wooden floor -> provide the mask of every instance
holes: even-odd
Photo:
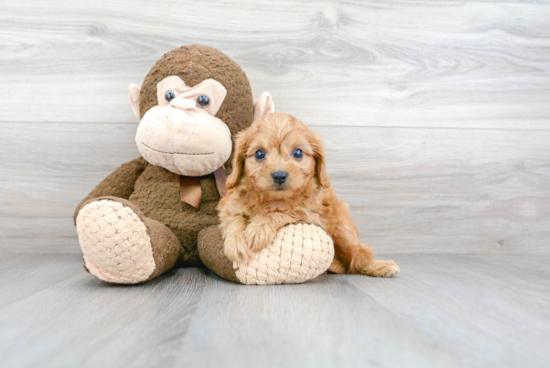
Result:
[[[306,284],[283,286],[246,286],[229,283],[201,268],[177,269],[150,283],[139,286],[115,286],[103,283],[83,271],[78,254],[1,254],[0,261],[0,367],[164,367],[201,366],[224,367],[238,366],[363,367],[549,367],[550,360],[550,256],[484,255],[402,255],[393,257],[401,266],[402,274],[392,280],[350,275],[324,275]]]

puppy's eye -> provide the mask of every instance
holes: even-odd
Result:
[[[257,161],[261,161],[264,160],[266,155],[264,150],[260,149],[255,153],[255,157]]]
[[[303,151],[300,149],[295,149],[293,152],[293,157],[297,159],[299,159],[303,158]]]
[[[174,92],[170,90],[168,92],[167,90],[165,94],[165,98],[169,103],[172,100],[176,97]]]

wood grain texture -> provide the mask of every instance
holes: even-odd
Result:
[[[80,252],[71,218],[74,207],[103,177],[138,154],[133,140],[136,124],[127,100],[128,83],[140,83],[151,66],[164,53],[180,45],[193,43],[213,45],[234,58],[247,72],[256,95],[268,89],[273,94],[277,110],[294,114],[319,131],[327,139],[330,173],[340,198],[349,202],[363,240],[384,253],[549,253],[547,242],[550,230],[550,136],[550,5],[529,1],[458,2],[434,1],[341,1],[297,2],[286,0],[259,4],[224,0],[196,3],[160,0],[79,2],[22,0],[0,2],[0,86],[0,107],[0,249],[21,252]]]
[[[127,99],[127,85],[141,82],[149,69],[162,54],[181,45],[194,43],[214,46],[234,58],[247,72],[256,95],[267,89],[273,94],[277,109],[308,119],[318,125],[389,126],[548,129],[550,110],[550,5],[524,2],[366,1],[337,1],[299,2],[288,0],[258,4],[241,1],[178,2],[170,0],[134,2],[129,0],[88,2],[23,0],[0,2],[0,84],[11,88],[0,88],[1,121],[38,122],[134,122]]]
[[[246,286],[229,283],[199,268],[179,269],[147,284],[128,287],[107,285],[80,270],[81,261],[77,255],[59,255],[45,259],[38,255],[22,255],[16,260],[12,257],[0,257],[0,271],[9,262],[18,289],[34,291],[17,300],[9,300],[10,285],[0,277],[0,352],[3,366],[32,367],[163,366],[248,367],[349,367],[353,366],[406,367],[547,367],[550,363],[547,343],[550,338],[550,256],[411,256],[401,255],[394,258],[401,265],[402,273],[394,279],[381,279],[355,275],[324,275],[306,284],[277,286]],[[37,290],[34,278],[29,276],[28,266],[37,264],[43,279],[42,290]],[[71,276],[65,275],[70,268],[76,270]]]
[[[203,2],[104,0],[90,2],[21,0],[0,2],[0,250],[4,252],[58,252],[54,254],[0,253],[0,367],[186,366],[385,367],[550,367],[550,245],[550,4],[536,1],[373,1],[345,0],[254,2],[218,0]],[[127,85],[141,82],[153,63],[172,48],[191,43],[212,45],[235,59],[247,73],[256,96],[270,90],[278,110],[297,116],[325,137],[329,172],[339,197],[349,203],[363,240],[372,244],[381,258],[392,256],[403,272],[394,280],[345,275],[324,275],[303,285],[256,287],[227,283],[204,269],[176,269],[144,285],[126,287],[105,284],[84,272],[72,217],[75,206],[96,184],[119,165],[138,156],[134,136],[137,125],[127,101]]]
[[[82,264],[80,255],[74,255],[68,256],[57,254],[43,254],[31,256],[27,254],[7,254],[5,253],[0,255],[0,295],[0,309],[4,307],[15,303],[38,292],[42,292],[56,284],[83,272]]]
[[[378,250],[389,253],[490,253],[549,252],[550,220],[550,132],[538,132],[497,130],[348,128],[316,128],[326,139],[328,148],[329,172],[333,178],[336,190],[341,199],[349,203],[363,240],[372,244]]]
[[[41,251],[80,252],[72,218],[72,214],[77,205],[99,182],[123,163],[140,156],[133,139],[137,126],[128,124],[48,124],[44,123],[32,124],[0,123],[1,134],[0,139],[0,169],[2,173],[0,177],[0,248],[4,249],[9,248],[16,251]]]
[[[549,253],[550,228],[550,131],[376,128],[338,127],[313,127],[324,137],[327,147],[327,168],[339,198],[349,203],[363,241],[371,243],[378,252],[389,253]],[[125,124],[15,123],[0,123],[0,169],[4,174],[0,178],[0,248],[13,251],[80,252],[72,219],[74,208],[96,184],[121,164],[139,156],[133,140],[136,125]]]

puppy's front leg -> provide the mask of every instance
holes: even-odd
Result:
[[[244,233],[244,237],[250,247],[254,252],[258,252],[269,245],[274,239],[278,230],[285,225],[298,221],[299,219],[294,218],[289,215],[277,212],[269,213],[263,216],[257,216],[252,219],[248,225]]]
[[[243,235],[247,225],[247,219],[238,215],[222,215],[220,218],[220,225],[224,239],[224,253],[229,260],[235,262],[246,262],[249,257],[249,251],[246,240]]]

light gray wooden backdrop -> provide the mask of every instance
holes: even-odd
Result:
[[[139,156],[133,140],[137,124],[126,98],[129,83],[140,84],[148,70],[162,54],[181,45],[196,43],[217,47],[238,62],[248,75],[255,95],[270,90],[278,111],[295,115],[324,136],[328,149],[328,169],[340,198],[349,202],[364,241],[370,242],[381,253],[548,253],[550,229],[550,5],[526,1],[452,2],[435,0],[422,2],[352,1],[203,1],[150,0],[60,1],[0,1],[0,250],[32,252],[80,252],[71,216],[75,205],[103,178],[122,163]]]

